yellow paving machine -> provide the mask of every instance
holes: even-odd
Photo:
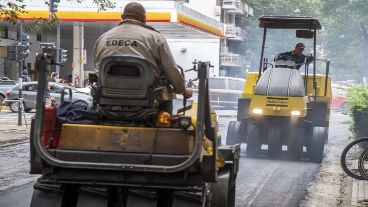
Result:
[[[227,144],[247,143],[246,154],[250,157],[256,157],[262,154],[262,145],[267,145],[268,156],[275,158],[282,156],[283,146],[287,146],[288,157],[293,160],[300,160],[305,155],[315,162],[322,162],[324,146],[327,142],[330,112],[331,94],[331,81],[329,75],[329,69],[330,61],[314,58],[311,71],[308,62],[304,62],[304,70],[298,70],[299,67],[292,58],[275,59],[274,63],[270,63],[264,57],[266,37],[268,29],[281,29],[296,30],[296,38],[313,39],[313,56],[316,57],[316,42],[317,30],[321,29],[321,25],[317,19],[310,17],[272,16],[263,16],[259,18],[260,26],[264,31],[260,66],[258,72],[248,72],[242,98],[238,100],[238,106],[237,121],[229,122],[227,137]],[[317,73],[317,62],[326,67],[322,74]],[[273,67],[268,68],[269,64]]]
[[[199,81],[198,100],[180,102],[182,107],[177,107],[174,100],[174,109],[179,109],[171,114],[166,111],[159,111],[154,95],[161,89],[160,84],[153,84],[152,68],[146,60],[139,57],[125,56],[116,56],[105,58],[99,76],[91,76],[90,81],[94,83],[94,104],[105,112],[91,123],[81,122],[77,120],[90,112],[77,109],[70,117],[73,121],[59,123],[60,109],[67,99],[59,107],[45,106],[45,97],[47,82],[46,75],[48,66],[55,63],[55,51],[47,50],[37,56],[37,64],[39,81],[36,116],[32,121],[31,144],[31,174],[42,174],[35,185],[31,203],[31,207],[48,207],[52,206],[69,207],[138,207],[182,207],[186,206],[223,207],[235,205],[235,185],[238,168],[240,149],[239,145],[228,146],[222,145],[217,126],[216,116],[210,108],[208,85],[209,62],[195,63]],[[60,93],[72,96],[72,91],[66,88]],[[110,113],[115,116],[105,115]]]

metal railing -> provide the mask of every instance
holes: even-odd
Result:
[[[223,9],[225,9],[230,10],[227,12],[234,12],[238,14],[244,14],[245,12],[245,8],[244,3],[240,0],[224,0],[223,3]]]
[[[1,111],[3,106],[4,106],[8,105],[12,103],[16,103],[18,106],[18,110],[21,110],[21,112],[23,116],[23,118],[27,128],[28,128],[28,126],[26,118],[25,108],[23,102],[23,98],[22,98],[18,100],[5,100],[1,102],[0,103],[0,113]],[[20,105],[20,109],[19,107]]]
[[[237,27],[234,25],[226,25],[226,37],[233,40],[237,40],[241,41],[245,40],[246,34],[245,30],[241,29],[243,28]]]

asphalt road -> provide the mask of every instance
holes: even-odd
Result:
[[[242,207],[247,206],[261,207],[266,206],[291,207],[298,206],[305,197],[307,193],[307,188],[310,182],[313,181],[315,173],[319,170],[319,164],[307,162],[308,161],[294,162],[286,160],[271,160],[266,158],[254,159],[247,158],[245,154],[245,146],[242,146],[242,154],[240,162],[240,171],[238,175],[237,183],[236,206]],[[24,155],[20,165],[13,162],[0,162],[0,206],[4,206],[19,207],[28,206],[31,198],[34,177],[30,176],[23,170],[27,167],[28,157],[24,154],[28,149],[28,144],[22,144],[15,147],[11,147],[0,148],[1,156],[10,157],[20,153]],[[331,119],[330,132],[330,137],[334,137],[344,133],[341,131],[346,130],[347,126],[342,123],[346,121],[347,117],[333,111]],[[230,120],[234,120],[236,117],[220,117],[220,128],[223,139],[226,137],[227,124]],[[12,171],[17,172],[16,168],[21,168],[19,173],[15,177],[3,170],[3,164],[8,165],[13,165],[15,169]],[[332,149],[334,143],[331,139],[330,142],[326,147],[325,153],[330,153],[330,148]],[[24,178],[31,183],[25,184],[18,182]],[[1,182],[1,178],[8,178],[7,183]]]
[[[240,169],[238,174],[237,183],[236,206],[241,207],[245,206],[264,207],[268,206],[287,207],[293,207],[298,206],[300,202],[304,199],[307,193],[308,184],[313,181],[314,175],[319,168],[319,164],[309,162],[305,160],[300,162],[288,161],[285,154],[281,160],[276,160],[268,159],[266,155],[262,158],[247,158],[245,153],[246,145],[242,144],[242,150],[240,162]],[[236,120],[236,117],[220,117],[220,128],[224,144],[227,131],[227,123],[232,120]]]
[[[8,146],[6,147],[0,147],[0,157],[1,155],[0,164],[0,206],[17,207],[22,207],[29,206],[33,190],[32,183],[37,179],[38,175],[29,175],[29,143],[23,143],[21,144]]]

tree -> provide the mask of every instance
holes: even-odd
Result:
[[[23,0],[4,0],[0,1],[0,15],[4,21],[8,22],[14,25],[15,25],[21,21],[20,19],[19,21],[20,14],[25,13],[27,13]],[[50,17],[46,19],[44,18],[39,18],[32,20],[32,23],[26,25],[26,30],[28,31],[37,30],[45,26],[48,26],[55,25],[58,21],[56,14],[52,12],[50,12]],[[107,10],[107,9],[116,7],[115,6],[115,4],[109,0],[93,0],[93,1],[97,6],[99,11]],[[45,0],[45,6],[49,4],[48,0]],[[79,4],[83,2],[83,0],[76,0]],[[71,1],[73,0],[69,0],[67,1]]]
[[[366,67],[367,51],[367,46],[368,38],[366,34],[366,27],[364,23],[368,20],[368,17],[365,12],[368,7],[363,1],[325,0],[322,8],[321,6],[321,11],[325,14],[328,45],[329,56],[333,61],[333,70],[336,71],[338,79],[354,79],[360,81],[362,76],[368,76],[368,71]]]
[[[248,33],[249,35],[247,41],[248,47],[247,51],[253,56],[246,58],[251,62],[252,70],[258,70],[260,57],[263,32],[263,29],[258,27],[258,18],[263,15],[278,15],[282,16],[289,15],[312,16],[320,16],[318,7],[321,6],[319,1],[309,0],[311,2],[299,1],[290,1],[276,0],[272,1],[264,0],[253,0],[249,2],[250,6],[254,9],[254,17],[250,17],[250,26],[248,26]],[[273,30],[267,33],[267,40],[266,44],[265,57],[272,58],[278,53],[282,52],[289,51],[294,47],[297,42],[295,37],[295,33],[288,30],[284,31],[278,30]],[[298,9],[301,13],[294,13]],[[307,48],[312,48],[311,45],[307,45]]]
[[[250,37],[248,40],[248,50],[257,52],[255,57],[259,58],[262,32],[257,29],[258,17],[262,15],[295,15],[294,11],[299,8],[301,16],[312,16],[318,18],[323,26],[323,30],[319,32],[317,43],[323,50],[323,54],[318,54],[324,58],[332,60],[331,71],[335,78],[340,80],[353,79],[361,81],[362,74],[368,77],[368,68],[365,61],[368,59],[368,37],[365,23],[368,19],[366,12],[368,8],[368,4],[364,1],[352,0],[348,1],[344,0],[326,0],[288,1],[276,0],[272,1],[262,0],[253,0],[248,2],[254,9],[255,16],[251,20],[252,23],[248,31]],[[286,39],[279,36],[270,40],[273,44],[268,46],[273,48],[273,50],[281,50],[285,45],[292,46]],[[259,60],[252,60],[252,62],[259,62]]]

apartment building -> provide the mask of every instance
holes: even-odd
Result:
[[[244,78],[248,66],[246,62],[245,63],[247,33],[246,29],[248,22],[247,20],[249,16],[253,16],[253,8],[247,5],[244,1],[240,0],[222,0],[222,19],[221,19],[225,26],[225,36],[221,39],[220,58],[220,76],[239,77]]]

